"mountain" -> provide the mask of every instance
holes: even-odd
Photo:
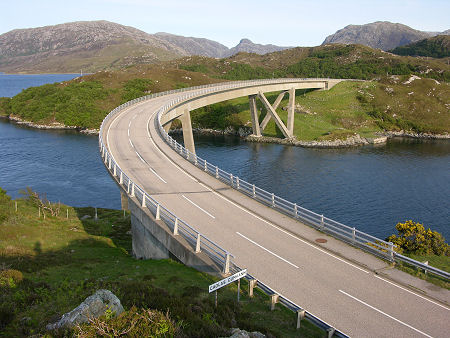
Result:
[[[382,21],[361,25],[349,25],[326,38],[322,44],[342,43],[345,44],[360,44],[384,50],[390,50],[394,48],[437,35],[437,32],[423,32],[402,24]]]
[[[426,39],[410,44],[404,46],[400,46],[390,51],[391,52],[398,55],[409,56],[421,56],[439,58],[450,57],[450,35],[439,35],[434,37]]]
[[[250,39],[242,39],[237,46],[230,49],[224,56],[230,56],[242,52],[259,54],[261,55],[291,48],[293,47],[282,47],[270,44],[265,45],[253,43]]]
[[[161,32],[154,34],[154,36],[172,44],[178,47],[183,50],[190,55],[196,55],[212,57],[221,57],[229,53],[229,48],[215,41],[203,38],[187,37]]]
[[[245,39],[237,46],[231,49],[217,42],[203,38],[187,37],[165,33],[149,34],[138,29],[106,21],[82,21],[42,27],[26,29],[17,29],[0,35],[0,71],[12,73],[77,72],[81,70],[85,72],[94,72],[99,70],[120,68],[135,64],[147,64],[170,60],[184,56],[197,55],[219,58],[231,55],[243,51],[261,54],[283,49],[273,45],[259,45]]]

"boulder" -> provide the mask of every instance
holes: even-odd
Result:
[[[232,335],[228,338],[263,338],[267,337],[263,334],[259,332],[248,332],[244,330],[240,330],[239,328],[233,328],[231,331]]]
[[[102,289],[97,291],[92,295],[87,298],[77,307],[71,311],[65,314],[55,323],[47,325],[47,330],[53,330],[61,328],[69,328],[79,324],[88,322],[92,318],[96,318],[105,314],[108,309],[116,316],[122,313],[124,310],[119,300],[111,291]]]

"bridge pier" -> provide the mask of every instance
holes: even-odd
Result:
[[[166,132],[167,133],[168,133],[171,127],[172,123],[173,122],[169,122],[163,126],[163,128]]]
[[[185,108],[183,113],[179,118],[182,124],[183,136],[184,144],[185,148],[189,150],[191,153],[195,154],[195,147],[192,128],[190,113],[189,109]]]
[[[256,95],[249,95],[250,111],[252,123],[252,129],[253,135],[259,137],[261,136],[261,132],[259,122],[257,109],[256,104]]]

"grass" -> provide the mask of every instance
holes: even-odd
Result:
[[[296,315],[282,306],[277,306],[275,311],[270,311],[269,297],[256,290],[254,299],[247,296],[247,282],[241,283],[241,303],[236,302],[237,286],[233,284],[220,290],[218,309],[214,308],[213,294],[207,294],[208,285],[216,281],[215,277],[202,273],[171,260],[134,260],[131,254],[130,216],[118,210],[98,209],[98,220],[94,220],[94,208],[76,208],[60,205],[60,216],[39,216],[38,208],[22,198],[12,202],[3,194],[0,211],[5,217],[0,220],[0,290],[0,336],[24,336],[46,334],[45,325],[56,320],[64,313],[78,306],[85,298],[101,288],[109,289],[118,296],[127,311],[134,306],[140,309],[152,308],[165,313],[169,311],[171,319],[182,326],[182,337],[209,337],[226,335],[229,328],[236,327],[252,331],[257,330],[270,336],[285,337],[321,337],[325,333],[305,320],[300,330],[295,329]],[[14,209],[17,201],[17,213]]]

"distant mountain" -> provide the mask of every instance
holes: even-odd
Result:
[[[253,53],[257,54],[262,55],[291,48],[293,47],[282,47],[270,44],[265,45],[253,43],[250,39],[242,39],[237,46],[230,49],[224,56],[229,56],[234,55],[241,52]]]
[[[191,55],[199,55],[219,58],[229,56],[239,52],[244,51],[262,54],[285,48],[272,45],[259,45],[245,39],[237,46],[231,49],[217,42],[203,38],[187,37],[165,33],[149,34],[138,29],[106,21],[82,21],[28,29],[17,29],[0,35],[0,71],[12,73],[25,72],[32,73],[55,72],[93,72],[105,69],[113,69],[136,64],[154,63]]]
[[[229,53],[229,48],[215,41],[203,38],[187,37],[161,32],[154,34],[154,36],[182,49],[184,51],[190,55],[196,55],[212,57],[221,57]]]
[[[439,35],[434,37],[426,39],[410,44],[404,46],[400,46],[390,51],[391,52],[398,55],[409,56],[422,56],[438,58],[450,57],[450,35]]]
[[[417,30],[403,24],[381,21],[363,25],[349,25],[333,34],[329,36],[324,40],[323,44],[339,43],[348,44],[360,44],[384,50],[390,50],[394,48],[434,36],[440,33],[436,32],[425,32]]]

